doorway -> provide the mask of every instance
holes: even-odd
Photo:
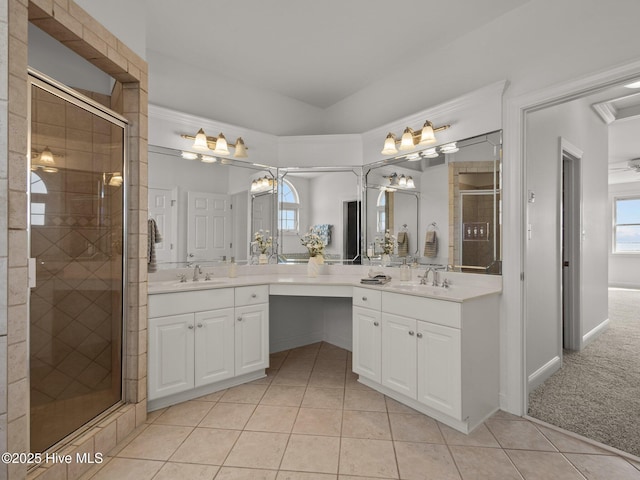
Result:
[[[561,171],[562,185],[561,208],[562,296],[562,345],[564,350],[581,350],[580,298],[581,286],[580,278],[581,250],[581,219],[582,203],[581,180],[581,163],[582,151],[561,139]]]
[[[343,214],[344,224],[343,228],[344,236],[344,259],[354,264],[361,264],[361,257],[359,253],[361,225],[360,210],[361,202],[357,201],[345,201],[343,204]]]
[[[36,280],[31,289],[29,302],[30,448],[31,452],[43,452],[121,401],[123,390],[123,361],[122,356],[126,260],[125,237],[125,147],[127,136],[127,122],[97,103],[30,73],[30,139],[29,242],[30,256],[35,265]]]

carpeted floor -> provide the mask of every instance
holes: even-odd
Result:
[[[549,423],[640,457],[640,290],[609,289],[609,308],[610,328],[581,352],[564,352],[563,367],[529,396],[529,415]]]

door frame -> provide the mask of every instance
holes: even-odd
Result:
[[[582,348],[581,338],[582,334],[581,310],[582,298],[582,284],[581,280],[582,262],[582,222],[583,208],[581,167],[582,163],[583,151],[561,137],[558,166],[559,170],[559,217],[561,221],[559,232],[559,250],[563,256],[561,260],[563,264],[560,273],[561,303],[559,341],[559,352],[562,364],[563,349],[578,350]],[[565,261],[569,262],[568,266],[563,265]]]

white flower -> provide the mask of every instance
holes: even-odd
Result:
[[[324,255],[325,245],[320,236],[314,233],[311,230],[301,238],[301,244],[305,246],[308,250],[311,257],[314,257],[320,255]]]

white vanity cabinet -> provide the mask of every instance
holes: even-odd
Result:
[[[353,333],[352,355],[353,359],[353,371],[361,376],[377,382],[381,382],[381,314],[380,310],[381,300],[381,293],[377,291],[354,287],[353,292],[353,319],[352,323]]]
[[[498,304],[496,295],[488,295],[459,302],[388,292],[381,292],[379,328],[375,331],[366,320],[368,316],[375,318],[373,308],[363,308],[356,305],[356,293],[354,288],[354,310],[353,371],[360,374],[360,381],[466,434],[498,409],[499,355]],[[362,366],[374,360],[379,361],[379,379]],[[358,296],[370,297],[372,292],[380,295],[378,291],[359,289]],[[370,350],[375,348],[378,341],[379,359]]]
[[[268,367],[268,286],[223,288],[149,295],[148,397],[151,409],[168,405],[263,376],[260,371]]]

